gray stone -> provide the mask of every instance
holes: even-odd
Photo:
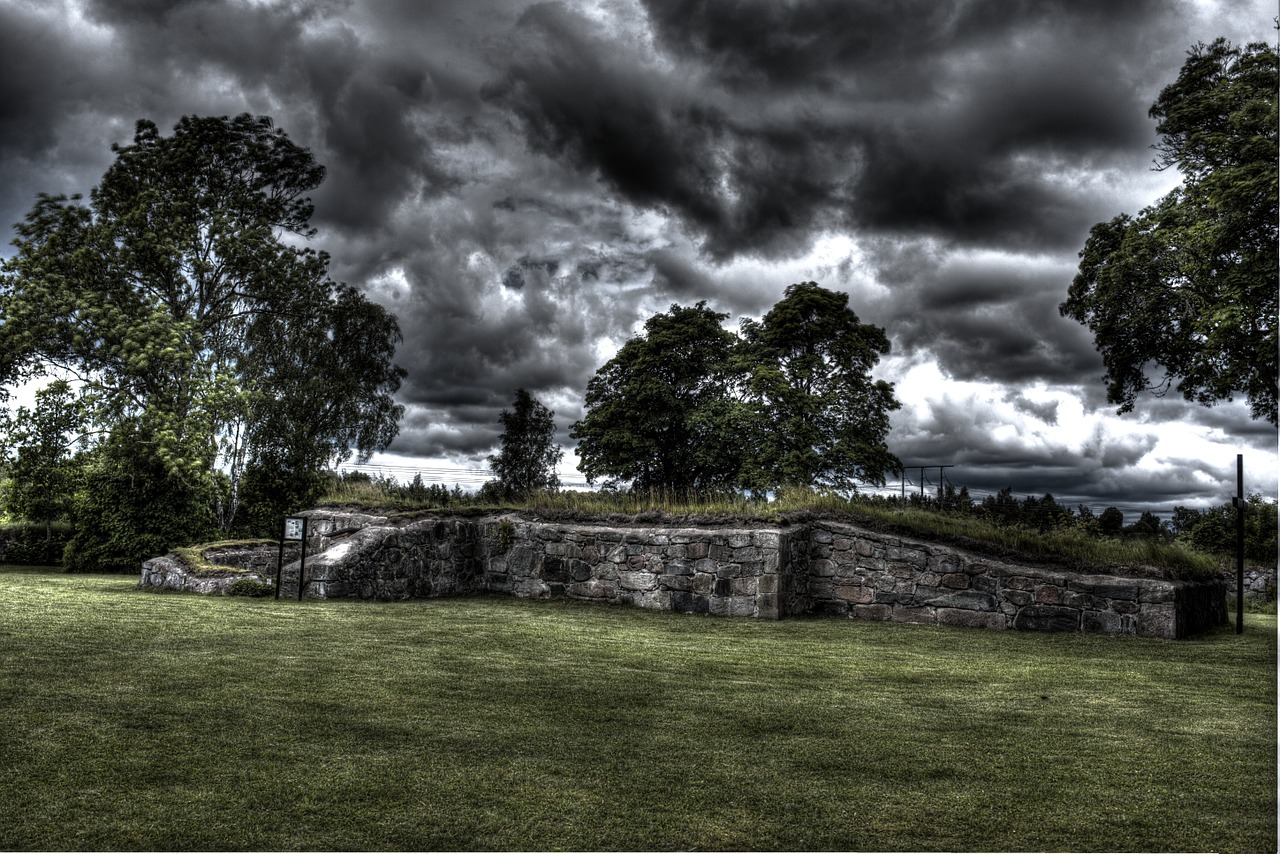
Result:
[[[1080,625],[1080,612],[1074,609],[1050,605],[1029,605],[1020,609],[1014,621],[1014,627],[1021,630],[1055,632],[1076,632]]]
[[[940,625],[997,630],[1002,630],[1007,628],[1008,621],[1005,615],[997,612],[979,611],[939,607],[936,613],[937,621]]]

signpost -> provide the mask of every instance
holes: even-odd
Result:
[[[285,517],[283,521],[283,530],[279,548],[276,587],[276,599],[280,598],[282,578],[284,546],[286,541],[300,541],[301,547],[298,576],[298,600],[303,599],[303,589],[306,549],[307,517]]]

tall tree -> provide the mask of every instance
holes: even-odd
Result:
[[[581,469],[590,483],[601,477],[639,489],[660,489],[675,493],[737,486],[741,454],[746,446],[740,433],[742,410],[730,393],[734,381],[735,336],[720,325],[728,316],[714,311],[701,302],[692,307],[672,306],[669,312],[656,315],[646,321],[643,333],[627,341],[616,356],[599,369],[587,386],[584,417],[573,426],[570,436],[577,440]]]
[[[559,488],[559,479],[555,469],[564,453],[555,441],[554,414],[522,387],[515,392],[512,409],[503,411],[498,418],[503,428],[498,453],[487,458],[497,479],[498,488],[506,498],[518,498],[539,490]]]
[[[858,481],[884,485],[886,472],[898,473],[902,465],[886,446],[890,412],[901,407],[889,383],[872,379],[871,370],[891,347],[883,329],[862,322],[848,305],[848,295],[809,282],[789,285],[784,296],[759,322],[747,319],[742,322],[746,359],[751,373],[750,390],[756,408],[757,440],[750,456],[748,484],[771,489],[785,485],[821,486],[845,490],[855,489]]]
[[[1124,214],[1094,226],[1080,256],[1079,268],[1060,313],[1089,327],[1104,361],[1108,400],[1127,413],[1145,391],[1162,395],[1174,386],[1187,399],[1207,406],[1241,393],[1249,402],[1253,417],[1277,423],[1277,88],[1280,83],[1276,50],[1259,42],[1240,49],[1222,39],[1192,48],[1177,80],[1164,89],[1149,112],[1159,122],[1158,169],[1176,167],[1184,177],[1182,185],[1134,218]],[[1164,376],[1152,382],[1148,372],[1161,369]]]
[[[11,417],[6,413],[0,426],[4,430],[5,452],[0,457],[14,456],[7,467],[8,483],[4,509],[11,515],[45,524],[45,561],[52,564],[52,523],[65,518],[69,514],[83,461],[71,452],[83,438],[84,414],[67,380],[56,380],[36,393],[34,410],[21,406]]]
[[[95,421],[112,432],[113,464],[99,467],[100,476],[120,479],[133,471],[164,471],[168,492],[179,491],[196,504],[220,492],[218,522],[226,529],[234,515],[239,479],[246,463],[268,447],[304,447],[303,465],[355,451],[364,457],[390,443],[401,409],[391,401],[404,373],[390,361],[400,333],[393,318],[353,290],[328,278],[328,256],[300,244],[315,235],[309,223],[313,208],[306,194],[321,183],[325,169],[265,117],[242,115],[233,119],[184,117],[165,138],[150,121],[139,121],[132,146],[112,146],[117,158],[84,205],[76,198],[42,195],[18,230],[17,253],[4,266],[0,286],[0,381],[6,384],[56,366],[82,379],[83,402]],[[132,523],[145,527],[148,510],[139,506]],[[118,455],[145,455],[134,468]],[[156,501],[182,504],[175,496],[156,495]]]

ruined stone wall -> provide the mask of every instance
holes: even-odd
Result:
[[[536,598],[563,597],[682,612],[779,619],[780,535],[778,531],[639,528],[569,526],[508,520],[511,548],[490,554],[485,569],[485,589]],[[484,539],[492,544],[504,541],[501,521],[485,524]]]
[[[832,522],[817,522],[784,529],[738,529],[627,527],[533,522],[505,515],[480,519],[432,518],[397,524],[375,517],[333,539],[325,551],[306,557],[303,597],[394,600],[488,591],[532,598],[567,598],[690,613],[775,619],[808,614],[994,629],[1088,632],[1179,637],[1227,622],[1222,581],[1197,583],[1076,573],[1004,562],[953,548]],[[299,563],[286,566],[281,578],[281,596],[297,598]]]
[[[1152,578],[1134,578],[1067,572],[1008,563],[950,547],[944,547],[828,522],[814,523],[807,538],[809,611],[857,618],[1000,629],[1097,632],[1177,638],[1227,621],[1221,585],[1215,582],[1198,585]]]

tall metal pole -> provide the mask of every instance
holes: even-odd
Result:
[[[1236,634],[1243,634],[1244,586],[1244,552],[1245,514],[1247,507],[1244,497],[1243,474],[1243,454],[1237,454],[1237,495],[1235,500],[1237,521],[1236,538],[1237,611]]]
[[[275,593],[275,599],[279,600],[281,592],[281,584],[285,539],[287,535],[287,519],[282,520],[277,566]]]
[[[297,597],[298,601],[302,601],[303,597],[304,574],[305,570],[305,562],[307,551],[307,539],[308,517],[302,517],[301,548],[298,576],[298,590]]]

